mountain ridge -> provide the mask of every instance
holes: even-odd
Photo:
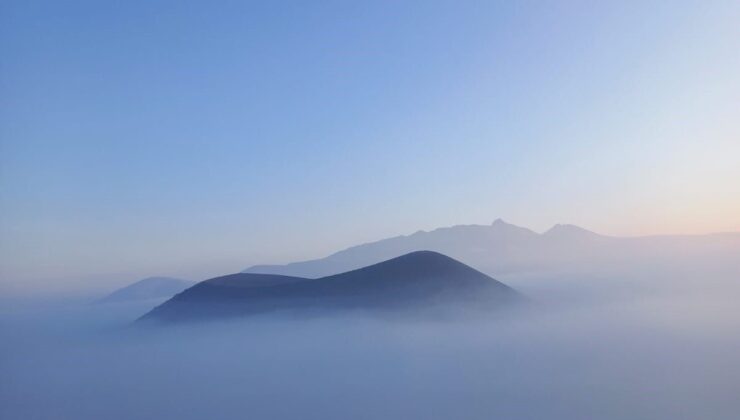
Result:
[[[250,273],[262,273],[292,275],[315,278],[338,273],[379,262],[402,254],[424,249],[436,251],[475,266],[486,266],[474,258],[470,259],[463,253],[456,252],[453,248],[456,243],[475,248],[482,249],[493,244],[494,250],[506,247],[507,243],[522,243],[533,242],[545,236],[527,228],[508,223],[499,218],[488,225],[470,224],[436,228],[430,231],[421,230],[409,235],[401,235],[352,246],[331,254],[326,257],[283,264],[266,264],[250,266],[241,272]],[[604,236],[592,232],[595,236]],[[484,269],[488,275],[492,273]],[[591,232],[581,228],[585,232]]]
[[[300,277],[317,278],[348,271],[407,253],[425,249],[442,253],[478,269],[492,277],[545,270],[563,271],[605,269],[612,266],[644,261],[651,255],[659,254],[665,261],[675,258],[684,258],[688,255],[700,255],[711,242],[732,242],[731,249],[740,248],[740,233],[723,233],[700,235],[655,235],[624,237],[604,235],[570,224],[557,224],[541,233],[497,219],[489,225],[459,225],[401,235],[348,247],[325,257],[283,264],[253,265],[242,272],[291,275]]]

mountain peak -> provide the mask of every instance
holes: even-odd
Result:
[[[509,223],[505,221],[501,218],[497,218],[490,226],[493,231],[500,234],[502,233],[506,235],[513,235],[536,236],[537,234],[529,229]]]
[[[571,236],[600,236],[594,232],[588,230],[572,224],[556,224],[543,234],[549,236],[562,236],[566,235]]]
[[[396,261],[400,262],[401,261],[427,262],[432,261],[457,261],[452,258],[448,256],[438,252],[429,250],[417,250],[388,260],[381,263],[388,263]]]
[[[457,269],[461,267],[471,268],[448,256],[438,252],[426,250],[415,251],[384,261],[368,266],[337,275],[336,276],[346,275],[354,273],[365,272],[380,273],[380,277],[396,276],[403,277],[427,276],[436,273],[445,272],[452,269]]]

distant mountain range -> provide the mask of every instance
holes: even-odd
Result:
[[[279,310],[284,312],[319,313],[330,310],[356,310],[441,308],[463,303],[467,306],[497,307],[499,302],[513,301],[519,294],[491,277],[505,278],[510,282],[573,279],[588,280],[583,285],[592,285],[594,280],[616,279],[622,281],[665,281],[693,279],[702,282],[738,278],[740,274],[740,233],[724,233],[701,235],[667,235],[632,237],[617,237],[601,235],[573,225],[556,225],[542,234],[498,220],[489,225],[463,225],[418,232],[351,247],[320,259],[281,265],[257,265],[239,273],[210,279],[196,284],[177,279],[149,278],[114,293],[102,301],[117,301],[175,296],[142,317],[146,320],[181,320],[264,313]]]
[[[276,274],[301,277],[316,278],[339,273],[383,261],[396,256],[419,250],[429,250],[442,253],[474,267],[491,276],[518,273],[550,271],[589,271],[610,270],[635,264],[647,263],[654,267],[661,264],[677,266],[684,262],[700,259],[710,266],[714,263],[726,266],[740,260],[740,233],[700,235],[677,235],[630,237],[616,237],[601,235],[573,225],[556,225],[544,233],[537,233],[529,229],[513,225],[498,219],[490,225],[462,225],[418,232],[351,247],[320,259],[292,263],[284,265],[255,265],[243,271],[247,273]]]
[[[184,321],[259,314],[278,311],[291,314],[311,315],[337,311],[363,311],[414,314],[446,313],[453,310],[492,310],[508,304],[525,300],[518,292],[486,275],[445,255],[429,251],[417,251],[373,265],[339,274],[313,279],[271,274],[239,273],[206,280],[173,297],[144,316],[141,321]]]
[[[149,277],[117,290],[97,301],[99,303],[107,303],[128,302],[170,297],[194,285],[195,282],[175,278],[163,277]]]

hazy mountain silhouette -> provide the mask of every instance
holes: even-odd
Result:
[[[720,264],[732,263],[733,255],[740,255],[740,234],[683,235],[630,237],[617,237],[601,235],[573,225],[556,225],[544,233],[540,234],[528,229],[513,225],[498,219],[490,225],[462,225],[437,229],[429,232],[423,231],[351,247],[324,258],[282,265],[258,265],[247,268],[245,272],[289,275],[313,278],[335,274],[382,261],[402,254],[424,249],[440,252],[478,269],[491,276],[498,276],[514,273],[550,271],[613,271],[614,267],[641,263],[660,264],[676,264],[681,261],[694,258],[710,264],[714,261]],[[705,256],[710,256],[713,261],[705,261]]]
[[[194,285],[195,282],[175,278],[163,277],[151,277],[139,281],[115,291],[96,302],[102,303],[109,303],[120,302],[137,301],[158,298],[163,298],[170,297]]]
[[[310,279],[286,276],[243,273],[220,277],[202,282],[177,295],[145,315],[143,319],[170,321],[191,320],[227,316],[257,314],[278,310],[303,314],[317,314],[339,310],[359,310],[421,313],[441,311],[455,307],[462,309],[492,309],[524,299],[518,292],[486,275],[445,255],[429,251],[417,251],[376,264],[347,272],[317,279]]]
[[[543,236],[550,237],[555,237],[568,239],[581,238],[585,238],[594,239],[602,236],[598,234],[575,225],[569,224],[557,224],[542,234]]]

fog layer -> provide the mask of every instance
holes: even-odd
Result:
[[[493,318],[477,317],[449,322],[393,321],[360,316],[292,320],[261,317],[237,321],[167,328],[131,328],[129,322],[146,309],[142,307],[68,304],[57,307],[5,311],[2,318],[0,394],[0,417],[4,419],[233,419],[492,419],[736,419],[740,411],[740,318],[736,303],[740,293],[734,278],[690,282],[686,280],[628,282],[599,279],[599,293],[584,293],[586,279],[553,278],[541,281],[521,279],[510,284],[528,293],[535,303],[527,310]]]

